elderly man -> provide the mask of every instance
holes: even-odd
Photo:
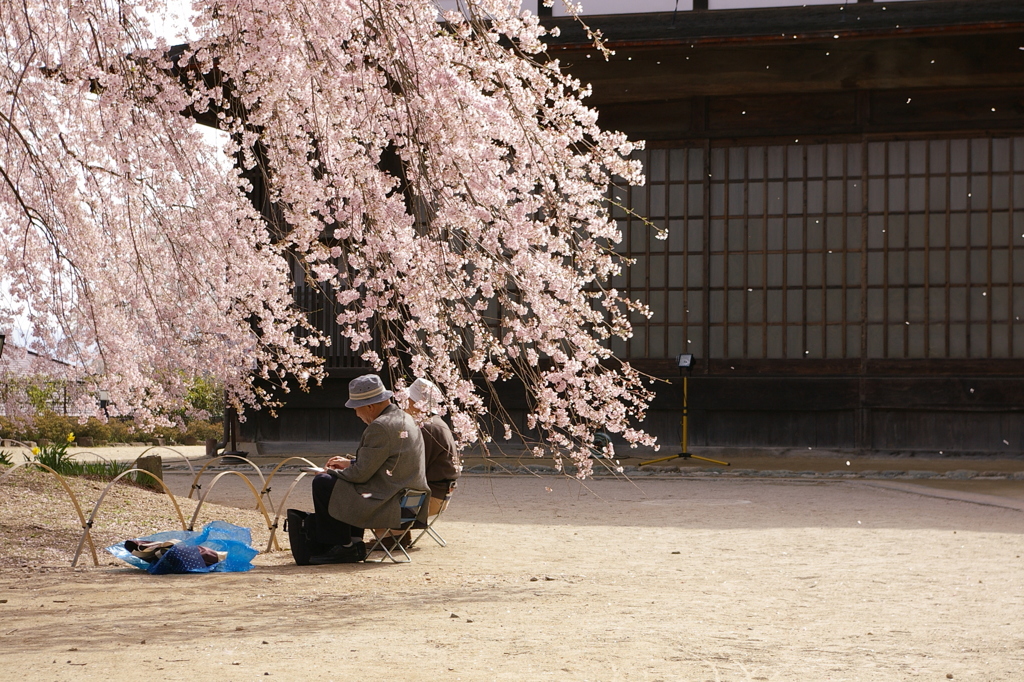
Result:
[[[431,492],[429,515],[433,516],[439,512],[449,489],[453,488],[461,472],[457,448],[450,428],[436,412],[443,399],[438,387],[425,378],[417,378],[409,387],[409,404],[406,410],[420,425],[420,429],[424,438],[426,478]]]
[[[332,546],[328,552],[310,558],[311,564],[348,563],[363,561],[367,552],[362,539],[364,528],[394,528],[400,523],[400,493],[405,488],[428,490],[424,467],[424,443],[420,431],[412,417],[391,402],[392,392],[385,389],[379,376],[370,374],[353,379],[349,386],[349,399],[346,403],[367,426],[363,433],[354,459],[333,456],[325,466],[325,471],[314,478],[312,488],[318,542]]]

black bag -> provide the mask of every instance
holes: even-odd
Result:
[[[315,514],[295,509],[288,509],[285,524],[285,530],[288,534],[292,554],[296,564],[301,566],[309,565],[311,556],[323,554],[330,549],[330,546],[316,540],[316,533]]]

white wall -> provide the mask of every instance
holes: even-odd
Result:
[[[819,5],[855,5],[857,0],[849,0],[845,3],[841,0],[709,0],[709,9],[727,9],[773,7]],[[902,2],[910,0],[874,0],[876,4],[883,4],[895,2]]]
[[[672,11],[676,9],[677,0],[581,0],[583,7],[583,14],[592,15]],[[554,16],[563,16],[567,14],[561,0],[555,0],[553,11]],[[688,11],[692,9],[692,0],[678,0],[678,11]],[[524,7],[532,9],[533,2],[524,2]]]
[[[588,15],[635,13],[672,11],[676,9],[689,12],[692,8],[692,0],[678,0],[678,8],[676,0],[579,0],[583,6],[583,14]],[[709,0],[709,9],[727,9],[793,6],[855,4],[855,0],[780,0]],[[566,16],[562,0],[555,0],[553,11],[554,16]],[[522,7],[536,13],[537,7],[537,0],[522,0]],[[438,0],[438,4],[446,8],[454,9],[459,0]],[[901,2],[913,0],[885,0],[889,2]],[[882,0],[874,0],[879,4]]]

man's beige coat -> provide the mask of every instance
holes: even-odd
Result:
[[[330,496],[329,511],[332,517],[359,528],[396,528],[400,522],[399,493],[404,489],[429,490],[424,471],[424,441],[415,420],[396,405],[391,403],[364,431],[355,458],[350,466],[343,470],[331,470],[337,481]]]

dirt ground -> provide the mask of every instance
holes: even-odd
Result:
[[[287,679],[622,680],[1021,680],[1024,662],[1024,511],[1000,506],[920,495],[869,481],[812,481],[745,479],[592,480],[586,486],[560,477],[466,476],[438,528],[450,544],[444,549],[427,540],[413,552],[413,563],[296,567],[287,552],[261,555],[250,573],[155,577],[121,565],[79,569],[20,566],[0,568],[0,679],[63,680],[194,680],[198,675],[223,680]]]

